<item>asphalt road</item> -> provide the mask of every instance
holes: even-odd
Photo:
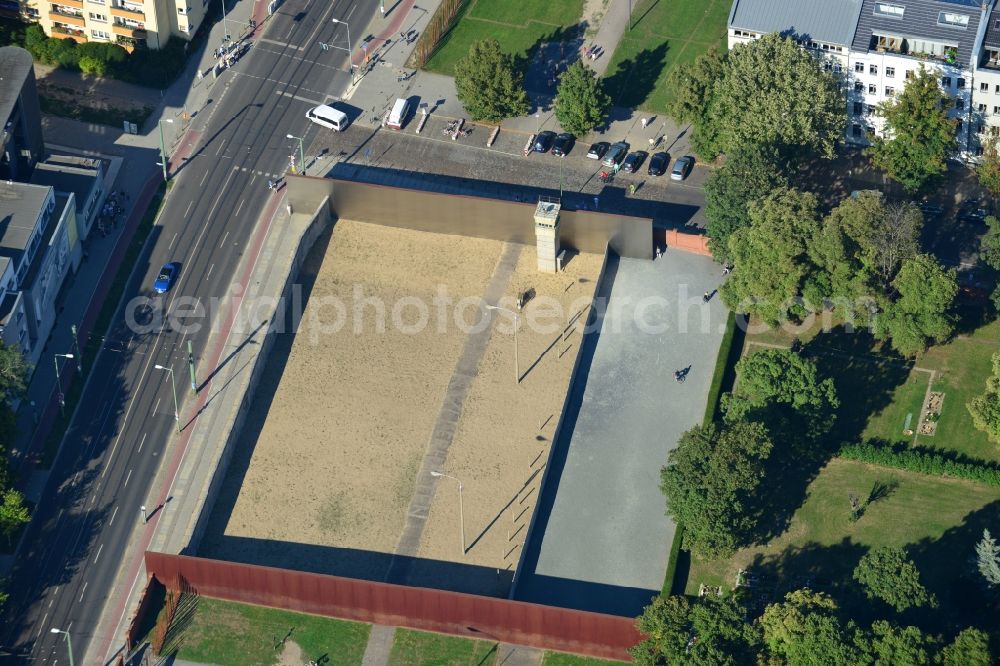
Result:
[[[170,373],[155,368],[156,364],[173,368],[180,400],[190,394],[185,345],[190,338],[198,359],[206,343],[209,326],[186,335],[161,325],[151,332],[136,334],[126,326],[120,311],[89,381],[11,577],[10,596],[0,641],[4,663],[68,663],[65,637],[49,633],[53,627],[72,632],[74,658],[81,664],[125,557],[127,544],[141,521],[140,514],[176,426]],[[268,195],[267,176],[284,172],[290,151],[289,133],[311,140],[315,131],[303,116],[316,92],[338,91],[347,83],[345,51],[321,51],[316,42],[347,38],[331,17],[365,25],[378,7],[376,0],[317,2],[288,0],[266,28],[267,48],[254,49],[227,77],[237,77],[217,105],[192,157],[180,168],[157,226],[151,251],[142,258],[135,282],[125,291],[127,296],[148,295],[161,265],[169,260],[182,263],[178,279],[158,308],[170,309],[181,295],[205,299],[224,296]],[[199,382],[214,369],[199,368]],[[221,93],[225,79],[214,84]]]

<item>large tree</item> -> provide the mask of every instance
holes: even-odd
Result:
[[[524,88],[522,75],[517,69],[512,55],[503,51],[498,41],[488,39],[473,42],[466,57],[456,63],[454,78],[458,97],[474,120],[484,120],[497,123],[506,118],[526,115],[531,108]]]
[[[28,508],[24,505],[23,496],[17,491],[13,489],[7,489],[0,494],[0,531],[8,540],[9,545],[10,538],[21,526],[29,521],[30,515]]]
[[[982,540],[975,545],[976,564],[978,571],[985,581],[987,590],[992,593],[1000,593],[1000,548],[990,533],[988,529],[984,529]]]
[[[981,630],[974,628],[966,628],[957,635],[953,642],[943,648],[940,653],[940,663],[944,666],[989,666],[995,663],[991,653],[988,634]]]
[[[947,110],[953,102],[939,87],[937,72],[921,66],[906,83],[901,93],[895,98],[884,101],[878,107],[878,114],[885,120],[884,135],[876,136],[868,152],[875,166],[883,170],[912,193],[922,190],[946,172],[948,158],[957,151],[956,121],[948,117]]]
[[[933,636],[925,635],[919,628],[912,626],[900,627],[883,620],[876,620],[871,626],[871,649],[874,666],[925,666],[933,663],[933,658],[937,643]]]
[[[985,139],[983,144],[984,152],[979,163],[976,168],[980,185],[985,189],[995,198],[1000,196],[1000,150],[997,137],[990,137]]]
[[[751,224],[750,211],[762,199],[772,192],[788,185],[777,151],[770,147],[743,146],[730,152],[722,166],[710,173],[705,185],[706,215],[708,221],[706,229],[709,240],[709,246],[716,260],[725,263],[730,260],[728,244],[732,233]]]
[[[856,637],[857,631],[852,623],[844,624],[840,619],[836,602],[827,594],[806,589],[801,589],[788,593],[783,602],[769,605],[759,620],[770,661],[761,663],[791,664],[834,666],[853,666],[865,662],[864,651],[857,644]]]
[[[903,262],[917,255],[920,248],[920,236],[923,224],[922,212],[912,203],[888,203],[878,192],[863,192],[857,197],[846,200],[832,212],[830,217],[836,219],[855,242],[856,256],[869,276],[884,290],[896,276]]]
[[[669,116],[681,123],[689,123],[693,125],[691,144],[694,151],[703,159],[712,159],[721,151],[718,145],[719,133],[715,101],[714,86],[726,73],[728,52],[721,52],[717,49],[713,49],[701,55],[690,65],[672,68],[668,77],[667,86],[673,93],[666,109]]]
[[[994,216],[987,216],[985,219],[988,229],[981,239],[979,256],[981,260],[989,266],[1000,271],[1000,220]],[[1000,285],[996,285],[991,297],[996,309],[1000,312]]]
[[[758,418],[767,421],[767,412],[779,406],[786,407],[801,415],[808,421],[820,421],[827,424],[832,422],[834,411],[839,405],[833,381],[829,377],[820,381],[815,363],[790,350],[778,349],[767,349],[747,355],[737,363],[736,368],[738,379],[732,393],[724,394],[722,402],[726,421],[736,421],[748,418]]]
[[[637,621],[637,628],[647,638],[630,650],[634,663],[640,666],[687,666],[691,664],[732,665],[756,665],[755,657],[759,644],[759,633],[753,625],[745,620],[746,611],[732,595],[721,598],[709,596],[692,602],[681,596],[656,596]]]
[[[765,428],[761,423],[737,422],[723,426],[710,424],[693,428],[682,435],[676,448],[669,454],[668,463],[661,471],[661,489],[666,498],[668,513],[684,526],[684,544],[693,551],[710,557],[725,556],[752,540],[759,519],[756,508],[767,459],[773,446]]]
[[[734,311],[759,315],[768,324],[776,326],[788,320],[792,314],[802,314],[802,309],[797,300],[800,296],[804,280],[811,268],[807,255],[810,240],[819,230],[818,205],[815,195],[788,188],[781,188],[773,192],[753,206],[750,212],[751,224],[736,230],[729,238],[729,251],[734,267],[721,292],[724,301]]]
[[[990,440],[1000,444],[1000,353],[993,353],[992,358],[992,374],[987,378],[985,391],[967,404],[967,408],[971,414],[975,425],[978,429],[986,433]]]
[[[889,547],[878,547],[870,550],[862,557],[853,573],[854,579],[861,583],[868,597],[880,599],[899,611],[912,607],[930,606],[935,608],[937,601],[933,594],[928,591],[920,581],[919,571],[901,548]]]
[[[952,312],[953,303],[958,291],[956,271],[943,268],[931,255],[919,254],[903,263],[892,285],[898,296],[884,307],[875,320],[874,333],[881,338],[891,338],[891,345],[904,356],[910,356],[924,350],[929,344],[942,342],[953,334],[955,322]]]
[[[604,90],[602,80],[597,78],[595,72],[580,61],[576,61],[560,77],[560,82],[554,104],[555,114],[564,130],[578,136],[583,136],[604,123],[611,105],[611,100]]]
[[[712,88],[711,120],[718,126],[718,149],[726,154],[742,146],[775,146],[788,159],[819,153],[828,158],[834,157],[836,143],[843,137],[846,121],[842,85],[838,76],[824,68],[822,60],[800,46],[792,39],[772,32],[756,40],[736,46],[730,51],[724,74]]]

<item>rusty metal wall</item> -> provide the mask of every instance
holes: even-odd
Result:
[[[535,243],[533,212],[536,204],[448,194],[329,178],[289,176],[287,180],[288,199],[295,210],[304,209],[313,210],[326,196],[330,197],[334,215],[339,218],[428,232],[476,237],[531,245]],[[563,210],[560,215],[562,245],[586,253],[604,254],[608,245],[619,255],[632,258],[651,259],[653,251],[651,219],[588,211]]]
[[[168,589],[188,589],[205,596],[339,618],[491,640],[611,659],[628,660],[627,648],[642,640],[632,619],[620,617],[426,588],[409,587],[348,578],[147,551],[145,555],[146,570]]]
[[[705,256],[712,256],[708,246],[708,237],[703,235],[688,234],[674,230],[668,230],[666,233],[665,243],[667,247]]]

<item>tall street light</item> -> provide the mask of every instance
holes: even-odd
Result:
[[[514,319],[514,344],[515,366],[515,375],[516,383],[519,384],[521,378],[519,370],[518,348],[517,337],[517,331],[519,327],[519,316],[516,312],[509,309],[498,306],[488,305],[484,306],[489,310],[497,310],[506,312],[512,315]]]
[[[58,400],[60,405],[61,413],[65,417],[65,399],[62,387],[58,359],[59,356],[68,359],[74,359],[74,355],[72,353],[66,354],[58,354],[58,353],[54,355],[54,362],[57,385]]]
[[[228,28],[227,21],[225,4],[225,0],[219,0],[222,8],[222,17],[224,26],[224,30],[225,36],[224,41],[228,41],[232,38]]]
[[[179,419],[179,412],[176,387],[174,372],[172,367],[168,367],[156,364],[155,369],[166,371],[169,373],[171,381],[175,408],[175,421],[177,422],[178,432],[180,432]]]
[[[305,175],[304,147],[303,138],[295,136],[291,134],[287,134],[285,138],[296,140],[299,142],[300,164],[300,174]]]
[[[68,648],[70,666],[74,666],[74,659],[71,638],[70,633],[54,627],[50,629],[50,634],[63,634],[66,636],[66,640]]]
[[[349,23],[332,17],[331,21],[335,24],[342,24],[346,26],[348,42],[348,47],[346,48],[349,58],[349,66],[352,78],[352,84],[355,84],[355,66],[353,63],[353,55],[352,53],[353,43],[350,38]],[[333,47],[336,48],[344,48],[342,47]]]
[[[174,119],[159,119],[158,124],[161,153],[161,160],[164,182],[168,181],[168,171],[167,160],[162,123],[166,122],[172,124]]]
[[[430,473],[433,477],[443,477],[451,479],[458,483],[459,495],[461,541],[462,554],[465,555],[467,551],[465,543],[464,515],[463,492],[463,485],[460,480],[453,476],[432,470]]]

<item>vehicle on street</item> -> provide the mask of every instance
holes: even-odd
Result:
[[[671,171],[670,176],[672,180],[678,181],[682,181],[688,176],[694,165],[694,158],[688,154],[677,159]]]
[[[624,160],[628,152],[630,145],[625,142],[618,142],[610,146],[602,162],[603,166],[612,167],[618,165]]]
[[[573,148],[575,141],[575,137],[569,133],[559,133],[555,139],[552,146],[552,154],[561,157],[565,157]]]
[[[926,201],[920,203],[918,206],[925,218],[932,218],[937,217],[943,214],[944,210],[943,206]]]
[[[627,156],[622,165],[623,170],[628,173],[636,173],[648,154],[644,151],[634,151]]]
[[[544,153],[548,152],[552,146],[557,134],[552,131],[543,131],[537,135],[534,147],[534,152]]]
[[[335,131],[342,131],[346,129],[349,123],[349,119],[346,113],[327,105],[319,105],[307,111],[306,118],[312,122]]]
[[[391,129],[401,130],[405,124],[410,110],[410,104],[408,99],[399,98],[395,102],[385,125]]]
[[[647,173],[651,176],[660,176],[664,174],[669,164],[670,159],[668,153],[664,152],[657,152],[651,158],[648,167]]]
[[[158,294],[163,294],[170,290],[176,277],[178,270],[177,263],[171,262],[163,265],[154,283],[153,288],[154,292]]]
[[[611,144],[602,141],[592,144],[586,155],[588,159],[594,159],[598,160],[602,159],[607,152]]]
[[[963,221],[974,222],[983,222],[987,216],[991,214],[987,204],[983,201],[977,198],[966,200],[962,205],[959,214],[959,219]]]

